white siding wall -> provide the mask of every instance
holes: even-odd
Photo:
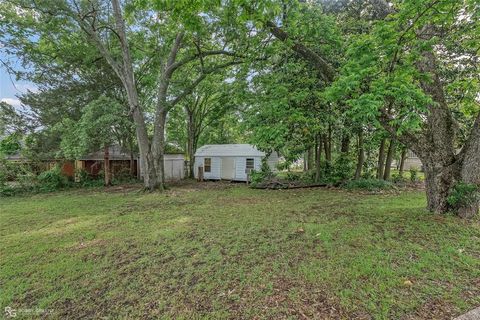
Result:
[[[219,157],[196,157],[195,160],[195,166],[194,170],[196,179],[198,176],[198,167],[202,166],[203,168],[204,162],[204,158],[211,158],[211,172],[204,172],[204,179],[210,179],[215,180],[220,179],[221,175],[221,158]]]
[[[241,181],[246,181],[247,177],[245,170],[246,170],[246,158],[254,158],[254,171],[261,171],[261,163],[262,157],[246,156],[241,157],[234,157],[235,165],[234,174],[234,180]],[[211,157],[211,173],[204,172],[204,179],[210,179],[214,180],[221,179],[222,173],[221,174],[222,166],[222,157]],[[198,167],[202,166],[203,168],[204,162],[204,156],[196,156],[195,161],[194,173],[196,178],[198,178]],[[268,161],[272,168],[272,170],[276,170],[276,165],[278,161],[278,156],[272,156]]]
[[[212,157],[211,164],[211,171],[209,176],[210,178],[208,179],[221,179],[221,158],[219,157]]]
[[[203,162],[203,157],[202,157],[196,156],[198,157],[195,157],[194,167],[193,169],[194,173],[194,177],[197,178],[198,178],[198,167],[201,166],[202,166]]]
[[[256,171],[260,171],[261,169],[261,159],[263,158],[259,157],[255,157],[254,160],[254,170]]]
[[[236,157],[235,160],[235,180],[241,181],[245,181],[247,180],[246,167],[246,159],[249,158],[253,158],[254,160],[254,170],[256,171],[260,171],[261,167],[261,157]]]
[[[176,180],[180,180],[184,178],[184,156],[180,154],[165,154],[164,159],[165,179],[171,181]],[[137,162],[137,168],[141,178],[143,178],[143,171],[141,171],[140,157]]]
[[[246,172],[245,174],[246,166],[246,157],[236,157],[235,160],[235,180],[244,181],[246,181]]]
[[[165,173],[165,178],[167,181],[170,180],[179,180],[184,178],[184,160],[180,159],[165,159],[164,163]]]

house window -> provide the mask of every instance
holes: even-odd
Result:
[[[211,158],[204,158],[204,172],[211,172]]]
[[[246,169],[249,170],[247,169],[252,169],[253,171],[254,167],[254,159],[252,158],[247,158],[246,161]]]

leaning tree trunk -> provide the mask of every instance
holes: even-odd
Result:
[[[425,172],[425,180],[428,208],[431,211],[438,213],[447,213],[450,209],[447,199],[451,189],[455,184],[459,177],[459,173],[455,151],[454,143],[455,139],[455,125],[451,111],[446,101],[444,91],[444,86],[439,75],[439,66],[434,52],[432,48],[424,50],[421,56],[417,63],[417,69],[422,73],[429,76],[420,79],[420,85],[423,91],[431,97],[434,103],[427,106],[428,110],[423,136],[413,142],[411,146],[420,158],[423,164]],[[418,32],[418,36],[421,40],[430,41],[435,34],[435,27],[432,25],[426,25],[423,29]]]
[[[365,159],[364,148],[363,135],[363,131],[358,132],[358,152],[357,165],[355,175],[355,180],[361,179],[360,178],[362,173],[362,169],[364,164]]]
[[[377,166],[377,179],[383,179],[384,170],[385,156],[385,148],[386,138],[382,138],[379,149],[378,163]]]
[[[389,180],[390,178],[391,171],[391,167],[393,160],[395,152],[396,141],[393,139],[391,139],[390,142],[389,146],[385,163],[385,167],[384,171],[383,180]]]
[[[403,148],[401,155],[401,157],[399,167],[399,176],[402,177],[403,177],[404,172],[405,158],[406,160],[407,149],[405,148]]]

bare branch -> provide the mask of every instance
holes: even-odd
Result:
[[[225,63],[204,71],[196,80],[179,95],[175,98],[169,102],[169,109],[176,105],[179,102],[187,95],[192,93],[195,87],[196,87],[205,79],[207,75],[215,72],[221,69],[223,69],[233,65],[235,65],[243,63],[243,61],[230,61],[232,62]]]
[[[275,25],[272,21],[268,21],[264,24],[270,29],[270,31],[275,37],[283,42],[293,41],[291,48],[300,56],[311,63],[319,72],[324,81],[328,83],[332,82],[335,76],[336,72],[334,68],[321,56],[303,44],[299,42],[293,40],[289,37],[288,33],[279,27]]]

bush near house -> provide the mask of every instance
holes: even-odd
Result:
[[[361,179],[357,180],[353,180],[346,182],[343,186],[347,189],[352,190],[357,189],[361,189],[369,191],[373,191],[386,190],[394,188],[394,184],[392,182],[384,180],[372,179]]]
[[[458,208],[471,205],[476,202],[480,200],[480,189],[478,185],[472,184],[462,183],[458,183],[453,187],[447,200],[450,206],[454,208]]]
[[[71,184],[66,176],[62,174],[61,170],[59,166],[55,166],[47,171],[42,172],[37,178],[38,184],[38,191],[49,192],[59,190],[66,187],[71,185]]]
[[[12,164],[4,161],[0,163],[0,196],[12,196],[22,194],[30,194],[51,192],[73,188],[86,187],[99,187],[104,185],[102,173],[93,179],[85,170],[78,170],[75,175],[79,178],[79,182],[74,182],[72,178],[65,176],[62,172],[61,168],[57,165],[50,169],[36,174],[30,165]],[[128,182],[124,179],[115,179],[112,184],[131,182],[131,178]]]

